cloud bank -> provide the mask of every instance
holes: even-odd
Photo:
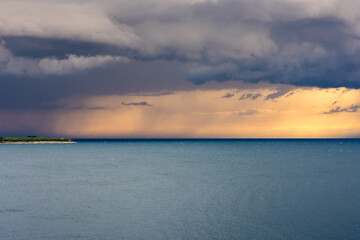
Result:
[[[72,1],[64,0],[60,1],[22,0],[17,1],[1,0],[0,5],[0,35],[5,41],[1,48],[0,66],[0,74],[29,75],[67,74],[92,68],[111,62],[118,62],[127,59],[147,62],[159,60],[177,63],[183,74],[188,80],[196,84],[200,84],[210,81],[240,80],[252,83],[263,81],[301,86],[360,88],[360,23],[359,0],[261,0],[257,1],[241,0],[185,0],[144,0],[134,1],[130,0]],[[37,48],[24,48],[24,42],[30,39]],[[79,50],[76,46],[83,46]]]

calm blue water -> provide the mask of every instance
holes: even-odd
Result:
[[[175,141],[81,141],[75,144],[0,145],[0,240],[30,240],[34,239],[65,240],[78,239],[82,240],[155,239],[257,239],[261,240],[274,239],[360,239],[360,140],[264,140],[190,141],[179,140]]]

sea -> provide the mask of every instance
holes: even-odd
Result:
[[[360,139],[268,139],[132,139],[128,140],[90,139],[78,139],[76,144],[0,144],[0,240],[157,240],[198,239],[271,240],[305,240],[341,240],[360,239]]]

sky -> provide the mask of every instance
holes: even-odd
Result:
[[[83,138],[333,138],[360,137],[360,11],[360,1],[353,0],[111,0],[0,0],[0,136],[25,136],[29,135]]]

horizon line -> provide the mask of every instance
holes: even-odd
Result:
[[[167,138],[158,138],[154,137],[150,138],[146,138],[142,137],[138,138],[108,138],[104,137],[94,138],[73,138],[69,137],[72,139],[79,140],[360,140],[360,137],[339,138],[181,138],[173,138],[175,137]]]

